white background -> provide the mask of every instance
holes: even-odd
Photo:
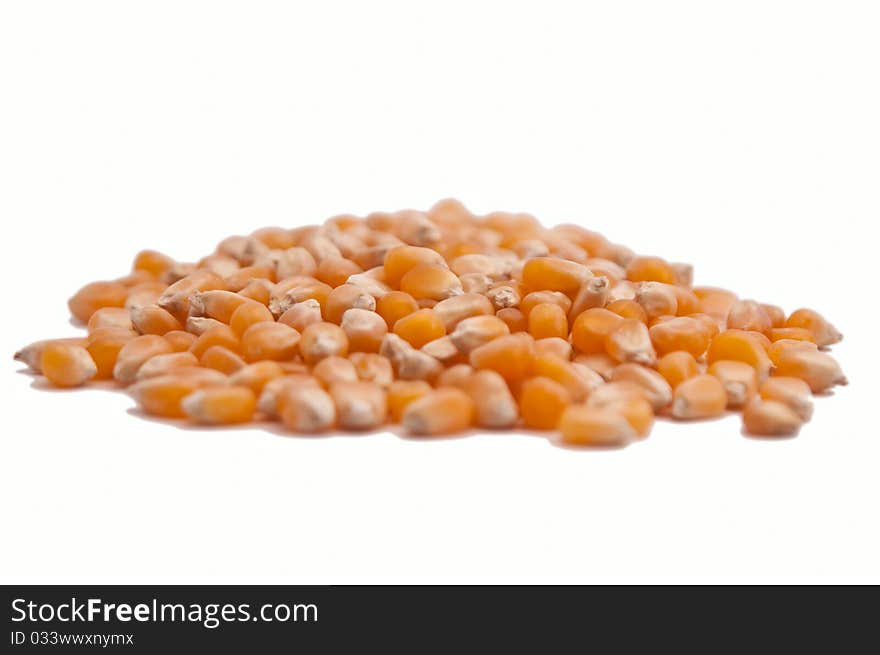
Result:
[[[871,2],[488,3],[490,2],[149,2],[6,2],[0,11],[0,216],[4,226],[0,459],[0,581],[7,583],[303,583],[880,582],[877,373],[876,248],[880,170],[878,5]],[[847,336],[836,352],[852,383],[817,405],[814,419],[797,439],[772,442],[743,438],[737,418],[687,425],[660,423],[647,441],[617,452],[576,452],[554,448],[537,436],[500,434],[423,443],[387,435],[298,439],[256,430],[185,430],[132,416],[128,397],[103,391],[40,392],[9,356],[34,338],[71,334],[64,302],[83,282],[125,274],[136,250],[152,246],[185,260],[203,255],[224,236],[274,224],[296,227],[337,213],[426,206],[453,194],[478,211],[530,210],[548,224],[574,220],[641,251],[695,264],[698,283],[731,287],[747,298],[822,310]]]

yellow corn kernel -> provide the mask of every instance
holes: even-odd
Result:
[[[88,334],[92,334],[95,330],[103,328],[115,328],[120,329],[133,330],[131,318],[127,309],[123,307],[106,307],[96,310],[88,320],[87,327]]]
[[[780,402],[788,406],[805,422],[810,420],[813,411],[812,392],[808,384],[799,378],[791,377],[770,377],[760,387],[760,397],[765,400]]]
[[[398,247],[388,250],[385,256],[383,267],[385,275],[385,281],[393,288],[400,288],[403,277],[412,269],[420,265],[430,265],[442,267],[447,267],[446,262],[440,254],[428,248],[408,245]]]
[[[271,419],[278,419],[278,399],[288,389],[293,389],[305,387],[321,387],[319,380],[307,373],[292,373],[269,379],[263,386],[258,398],[257,408],[260,413]],[[267,363],[261,362],[255,365]]]
[[[572,363],[552,354],[536,352],[532,357],[530,375],[545,377],[558,383],[566,389],[574,402],[582,402],[602,382],[594,376],[582,371]]]
[[[197,336],[191,333],[181,330],[174,330],[161,336],[171,345],[173,351],[178,352],[188,351],[196,340]]]
[[[801,350],[814,351],[818,350],[818,346],[811,341],[798,340],[794,339],[782,339],[772,342],[770,347],[767,349],[767,353],[774,366],[777,366],[780,357],[782,353],[791,350]]]
[[[695,287],[693,291],[699,300],[699,307],[698,312],[706,314],[713,318],[717,322],[722,325],[726,325],[726,321],[732,305],[738,299],[736,294],[726,290],[710,287]]]
[[[180,321],[185,321],[189,311],[189,299],[195,292],[226,288],[226,283],[221,277],[211,271],[203,270],[197,270],[170,285],[155,303],[173,315]]]
[[[635,299],[644,310],[649,320],[664,315],[672,316],[678,314],[678,305],[676,287],[658,282],[642,282],[636,292]]]
[[[456,364],[444,370],[437,377],[435,382],[437,387],[450,386],[464,388],[467,380],[473,376],[475,372],[471,365],[463,364]]]
[[[453,433],[467,429],[473,425],[476,410],[474,403],[468,395],[459,389],[449,387],[445,387],[430,392],[408,404],[402,414],[401,423],[410,433],[417,435],[433,435]]]
[[[687,420],[712,418],[723,414],[727,405],[728,397],[724,387],[719,379],[711,375],[701,374],[685,380],[675,387],[671,412],[673,417]]]
[[[274,322],[275,318],[271,311],[265,306],[255,301],[244,303],[234,310],[230,318],[229,325],[233,332],[240,337],[253,325],[259,323]]]
[[[634,300],[630,299],[621,299],[608,303],[604,308],[624,318],[630,318],[639,320],[646,324],[648,320],[647,314],[640,304]]]
[[[154,277],[158,277],[171,268],[175,263],[173,259],[168,256],[154,250],[143,250],[136,255],[132,267],[134,271],[144,271]]]
[[[19,350],[14,355],[14,360],[22,362],[35,372],[40,373],[40,359],[43,351],[49,344],[64,344],[81,346],[86,347],[95,336],[90,334],[88,339],[82,338],[68,338],[41,340],[31,343]],[[102,328],[104,329],[97,330],[99,334],[106,333],[122,333],[131,339],[130,332],[123,330]]]
[[[568,361],[572,358],[573,350],[571,344],[565,338],[557,337],[550,337],[535,340],[535,356],[543,354],[552,354],[564,360]]]
[[[118,282],[101,281],[88,284],[81,288],[68,302],[69,310],[74,317],[83,323],[87,323],[91,316],[98,310],[105,307],[123,307],[128,293],[127,287]]]
[[[584,266],[576,262],[552,257],[535,257],[526,262],[522,271],[522,283],[528,292],[547,290],[561,292],[570,297],[574,297],[578,292],[586,279],[592,277],[592,273]]]
[[[604,352],[599,353],[577,354],[573,357],[573,362],[583,366],[596,373],[604,380],[609,381],[619,363]]]
[[[445,331],[449,333],[461,321],[467,318],[482,315],[490,315],[495,312],[491,302],[486,296],[476,293],[464,293],[438,302],[432,309],[442,323]]]
[[[75,387],[83,384],[97,375],[97,367],[88,350],[80,345],[61,343],[49,343],[42,350],[40,358],[40,370],[49,382],[55,386],[62,387]]]
[[[495,371],[489,370],[482,370],[463,377],[458,384],[445,386],[456,386],[468,394],[475,406],[475,424],[483,428],[494,429],[509,428],[515,425],[519,417],[519,411],[517,403],[503,377]]]
[[[258,396],[269,381],[284,375],[284,370],[281,365],[277,362],[269,360],[265,360],[249,364],[245,364],[229,375],[229,380],[230,384],[238,386],[244,386],[250,388]]]
[[[432,391],[431,385],[422,380],[396,380],[389,385],[387,395],[388,408],[390,419],[393,423],[400,423],[404,412],[407,406],[411,403]]]
[[[443,370],[442,364],[436,359],[428,354],[414,348],[407,342],[393,333],[388,333],[385,337],[380,347],[379,354],[388,358],[391,362],[398,377],[405,380],[432,380]]]
[[[191,418],[200,424],[215,425],[246,423],[252,419],[256,408],[256,396],[250,388],[238,386],[223,386],[200,389],[182,399],[181,406],[184,412]]]
[[[376,305],[376,311],[385,321],[389,329],[392,329],[396,322],[403,317],[413,313],[419,309],[417,302],[413,297],[406,293],[399,291],[391,291],[378,299]]]
[[[444,336],[446,332],[442,321],[432,309],[421,309],[398,320],[393,327],[393,332],[417,349],[429,342]]]
[[[387,331],[387,327],[381,316],[374,312],[364,309],[353,308],[346,311],[341,320],[340,326],[347,336],[350,352],[366,352],[373,353],[378,352],[382,341]]]
[[[393,368],[389,359],[376,353],[358,352],[350,353],[349,360],[354,367],[358,379],[362,381],[372,382],[386,389],[393,382],[394,378]]]
[[[534,291],[525,295],[518,306],[523,315],[527,318],[533,309],[540,304],[548,303],[558,305],[567,316],[572,307],[572,300],[562,292],[556,291]]]
[[[612,382],[597,389],[587,400],[586,405],[591,408],[611,410],[625,418],[635,430],[637,436],[644,438],[649,434],[654,422],[654,411],[643,387],[634,382],[623,382]]]

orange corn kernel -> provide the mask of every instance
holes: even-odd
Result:
[[[235,310],[243,304],[253,301],[249,299],[231,291],[217,289],[193,293],[189,300],[189,316],[209,317],[228,324]]]
[[[527,292],[546,290],[561,292],[570,297],[575,297],[585,280],[592,276],[591,272],[584,266],[575,262],[551,257],[536,257],[526,261],[522,271],[522,282]]]
[[[156,335],[143,335],[129,339],[118,351],[113,370],[113,377],[124,384],[129,384],[133,382],[141,366],[149,359],[154,356],[174,352],[170,344],[163,337]]]
[[[409,270],[402,278],[400,282],[400,290],[411,295],[416,300],[424,298],[440,301],[455,295],[463,294],[461,283],[455,275],[448,268],[436,265],[421,264]]]
[[[700,374],[699,368],[695,359],[691,354],[685,351],[674,351],[665,355],[659,359],[656,365],[657,370],[666,380],[674,390],[678,385],[687,380]]]
[[[417,435],[433,435],[453,433],[467,429],[473,425],[476,410],[474,403],[468,395],[459,389],[449,387],[445,387],[430,392],[408,403],[402,415],[401,424],[411,433]]]
[[[279,398],[286,390],[307,387],[314,387],[321,388],[319,381],[311,375],[306,373],[288,374],[268,380],[264,385],[258,397],[257,410],[271,420],[279,418],[278,411]]]
[[[772,400],[765,400],[761,398],[756,398],[747,404],[743,411],[743,423],[745,431],[749,434],[759,436],[791,436],[796,434],[804,422],[793,409],[784,403]]]
[[[169,418],[183,418],[187,415],[181,405],[182,400],[198,389],[206,387],[225,384],[226,379],[224,375],[211,369],[200,369],[178,370],[174,373],[146,379],[138,382],[131,387],[129,391],[144,411],[149,414]]]
[[[481,370],[465,376],[456,384],[447,386],[456,386],[467,393],[475,405],[475,424],[481,427],[491,429],[509,428],[515,425],[519,417],[518,405],[503,377],[495,371],[489,370]]]
[[[233,332],[240,337],[254,324],[266,322],[274,322],[275,318],[271,311],[265,306],[255,301],[245,303],[236,308],[230,317],[229,325]]]
[[[592,277],[585,280],[577,294],[568,312],[569,321],[572,321],[585,310],[598,307],[605,307],[610,293],[611,285],[609,278],[605,276],[601,275],[597,277]]]
[[[520,389],[519,404],[520,414],[526,427],[546,430],[555,429],[558,425],[562,412],[572,402],[572,398],[568,391],[560,384],[546,377],[535,377],[524,381]]]
[[[764,334],[768,334],[772,326],[770,317],[765,310],[763,306],[752,300],[736,300],[732,304],[729,310],[727,321],[727,327],[730,329],[736,329],[759,332]]]
[[[387,395],[388,409],[392,423],[400,423],[404,412],[407,406],[414,401],[426,395],[433,390],[429,384],[422,380],[396,380],[389,385]]]
[[[457,324],[450,336],[451,341],[461,353],[468,354],[475,349],[500,337],[509,335],[509,329],[503,321],[494,316],[477,316],[463,320]]]
[[[333,289],[327,285],[311,278],[305,277],[293,277],[278,283],[271,289],[268,307],[275,317],[278,317],[297,303],[309,299],[317,300],[322,307],[326,306],[327,299]]]
[[[97,310],[106,307],[123,307],[129,290],[120,282],[100,281],[87,284],[69,299],[68,306],[72,315],[82,323],[86,323]]]
[[[635,319],[647,324],[648,317],[647,314],[640,304],[634,300],[622,299],[607,304],[604,308],[624,318]]]
[[[221,324],[220,326],[211,328],[202,333],[191,346],[190,350],[196,357],[201,358],[205,351],[212,346],[217,345],[223,346],[237,353],[241,353],[241,343],[239,337],[230,327]]]
[[[394,375],[393,368],[389,359],[376,353],[360,352],[354,352],[349,355],[349,360],[353,365],[357,375],[357,379],[362,381],[375,383],[386,389],[394,380]]]
[[[365,291],[363,287],[351,284],[344,284],[330,291],[324,307],[324,316],[326,321],[339,324],[343,315],[348,309],[355,308],[374,311],[377,305],[376,299],[370,294]]]
[[[780,402],[788,406],[805,422],[810,420],[813,410],[812,391],[809,385],[800,378],[790,377],[770,377],[760,387],[761,399]]]
[[[614,370],[619,364],[617,361],[612,358],[605,352],[600,353],[578,354],[574,356],[573,362],[586,367],[600,375],[606,381],[610,380]]]
[[[89,334],[101,328],[114,328],[132,331],[133,329],[131,318],[128,310],[123,307],[107,307],[96,310],[88,320],[87,326],[87,330]]]
[[[313,299],[307,299],[294,305],[277,318],[277,322],[287,325],[301,332],[310,324],[323,321],[320,303]]]
[[[723,415],[728,402],[728,396],[721,381],[713,375],[701,374],[685,380],[675,387],[671,412],[673,417],[680,419],[705,419]]]
[[[172,331],[179,331],[183,329],[181,323],[171,314],[157,305],[147,305],[145,306],[133,306],[130,310],[130,323],[138,333],[143,334],[163,335]]]
[[[350,276],[363,272],[362,268],[352,260],[341,257],[328,257],[321,261],[314,275],[320,281],[332,287],[337,287],[345,283]]]
[[[661,356],[673,351],[682,350],[691,353],[695,358],[700,357],[704,354],[710,342],[710,332],[705,323],[692,317],[676,317],[653,324],[650,329],[650,338],[657,352]]]
[[[629,382],[612,382],[600,388],[589,397],[586,404],[591,408],[611,410],[622,416],[628,421],[639,437],[646,437],[650,432],[654,422],[654,414],[652,406],[644,390],[640,385]]]
[[[628,280],[635,282],[643,282],[654,281],[669,284],[676,284],[676,273],[670,264],[664,260],[658,257],[641,256],[632,258],[626,268],[626,275]]]
[[[260,394],[264,387],[269,381],[284,376],[284,370],[279,363],[271,360],[265,360],[250,364],[246,364],[229,374],[229,381],[232,385],[249,387],[256,394]]]
[[[564,387],[575,402],[582,402],[598,386],[599,382],[595,377],[583,373],[569,361],[562,359],[555,355],[545,353],[541,354],[536,353],[532,356],[530,375],[545,377],[558,383]]]
[[[637,437],[636,431],[625,417],[611,409],[588,407],[584,405],[571,405],[565,409],[559,421],[560,437],[560,442],[566,445],[579,446],[619,447],[627,444]]]
[[[779,341],[784,339],[801,341],[814,342],[815,336],[812,332],[804,328],[794,328],[783,327],[779,328],[771,328],[768,333],[771,342]]]
[[[128,330],[122,330],[115,328],[104,328],[96,331],[90,335],[88,341],[85,345],[97,368],[95,379],[104,380],[113,378],[113,373],[120,350],[125,344],[133,339],[134,335]]]
[[[625,363],[616,367],[611,376],[611,382],[627,382],[635,384],[641,387],[645,397],[650,403],[655,412],[662,410],[672,402],[672,388],[665,378],[655,370],[633,363]]]
[[[585,311],[576,318],[571,330],[571,340],[576,349],[582,353],[596,353],[605,352],[605,339],[614,329],[622,323],[624,319],[618,315],[603,308],[593,308]]]
[[[344,357],[334,356],[330,356],[322,359],[313,367],[312,374],[324,387],[328,389],[338,382],[356,382],[359,378],[354,364],[351,360]]]
[[[277,403],[279,416],[285,427],[293,431],[303,433],[316,433],[332,428],[336,422],[336,407],[330,394],[320,387],[306,386],[288,386],[279,396]]]
[[[517,308],[511,307],[498,310],[495,315],[499,319],[503,321],[507,325],[509,333],[525,332],[527,329],[527,321],[521,310]]]
[[[231,375],[245,366],[246,363],[239,354],[221,345],[214,345],[206,349],[198,361],[201,366],[219,371],[227,375]]]
[[[377,313],[364,309],[353,308],[346,311],[342,318],[340,326],[348,337],[349,351],[354,352],[366,352],[373,353],[378,352],[382,341],[388,330],[384,320]]]
[[[173,351],[180,352],[188,350],[196,340],[197,336],[191,333],[181,330],[173,330],[162,335],[165,340],[169,343]]]
[[[173,352],[153,356],[145,362],[139,369],[135,378],[138,381],[171,373],[180,368],[191,368],[199,365],[199,361],[195,356],[188,352]]]
[[[838,363],[828,354],[818,350],[800,349],[789,349],[780,353],[774,375],[799,378],[808,384],[814,393],[821,393],[836,385],[844,385],[848,383]]]
[[[170,257],[154,250],[143,250],[136,255],[133,264],[133,270],[146,272],[152,276],[157,278],[174,266],[175,261]]]
[[[785,322],[785,327],[790,328],[802,328],[810,331],[813,335],[813,341],[820,346],[829,346],[842,340],[842,334],[829,322],[822,316],[813,310],[805,309],[798,309],[789,316]]]
[[[572,300],[562,292],[556,291],[534,291],[525,295],[517,307],[527,319],[532,309],[539,305],[548,303],[558,305],[567,316],[572,307]]]
[[[336,406],[338,423],[342,428],[352,430],[363,430],[377,428],[385,422],[387,413],[387,400],[385,391],[378,385],[367,382],[348,382],[342,381],[332,385],[330,393]]]
[[[461,321],[467,318],[482,315],[490,315],[494,313],[493,303],[485,296],[477,293],[465,293],[448,298],[439,302],[433,307],[433,311],[443,324],[445,331],[449,333]]]
[[[347,356],[349,349],[348,339],[343,329],[337,325],[327,322],[310,324],[303,332],[299,341],[299,350],[304,360],[308,364],[313,365],[325,357],[334,356]]]
[[[648,329],[645,324],[635,319],[624,319],[605,336],[605,350],[613,358],[619,362],[632,362],[647,365],[653,365],[656,361],[656,356]]]
[[[385,275],[385,281],[393,288],[399,288],[403,278],[410,270],[420,265],[430,265],[442,267],[447,267],[446,262],[440,254],[430,249],[416,246],[405,245],[388,250],[385,256],[383,267]]]
[[[539,303],[528,314],[528,332],[536,339],[553,337],[568,338],[568,322],[565,310],[556,303]]]
[[[271,267],[265,266],[247,266],[241,268],[224,278],[227,290],[241,293],[243,296],[246,289],[255,289],[259,287],[267,290],[275,280],[275,272]],[[268,293],[265,293],[266,301],[259,300],[264,304],[268,304]]]
[[[674,286],[658,282],[644,282],[637,288],[635,299],[643,308],[649,320],[664,315],[672,316],[678,313],[677,295]]]
[[[572,360],[573,349],[571,345],[565,338],[555,337],[549,337],[535,340],[535,356],[543,354],[552,354],[566,361]]]
[[[420,348],[427,343],[446,335],[446,331],[443,323],[439,316],[431,309],[421,309],[398,320],[393,327],[393,332],[405,340],[415,348]]]
[[[728,330],[716,336],[712,341],[706,353],[707,362],[711,364],[720,360],[732,360],[744,362],[755,368],[759,381],[766,379],[772,367],[772,363],[762,343],[755,337],[755,333],[738,330]]]
[[[443,369],[442,364],[435,358],[424,352],[415,349],[407,342],[393,333],[388,333],[383,340],[378,353],[390,360],[397,376],[402,379],[409,380],[431,380],[437,377]]]
[[[155,303],[173,315],[180,321],[184,321],[189,312],[189,301],[192,294],[198,291],[206,291],[216,289],[226,289],[226,283],[221,277],[211,271],[203,270],[197,270],[170,285]]]
[[[253,391],[247,387],[235,386],[220,386],[197,390],[181,400],[181,407],[188,416],[200,424],[215,425],[246,423],[252,419],[256,408],[256,397]]]
[[[98,370],[95,362],[87,349],[79,345],[63,343],[49,343],[42,350],[40,358],[40,370],[49,382],[55,386],[62,387],[77,387],[95,377]]]
[[[262,360],[286,361],[292,359],[296,356],[301,337],[299,332],[287,325],[274,322],[261,322],[250,326],[241,337],[241,352],[246,362],[251,363]]]
[[[818,346],[811,341],[788,339],[781,339],[771,343],[770,347],[767,348],[767,353],[775,367],[777,364],[782,353],[791,350],[804,350],[813,351],[818,350]]]
[[[408,294],[400,291],[391,291],[378,299],[376,303],[376,311],[385,321],[389,329],[393,329],[396,322],[403,317],[416,312],[419,308],[415,299]]]
[[[716,377],[721,381],[727,395],[727,408],[740,408],[749,402],[757,393],[758,386],[756,373],[754,368],[744,362],[727,360],[718,360],[708,367],[707,373]]]
[[[738,299],[736,294],[726,290],[710,287],[695,287],[693,291],[699,300],[699,312],[708,315],[720,323],[725,324],[732,305]]]
[[[474,349],[470,353],[470,364],[476,369],[490,369],[500,373],[508,383],[519,383],[527,377],[531,369],[534,349],[534,342],[532,338],[522,333],[499,337]]]
[[[775,305],[765,304],[762,303],[761,305],[771,322],[771,328],[781,328],[785,326],[786,315],[783,309]]]

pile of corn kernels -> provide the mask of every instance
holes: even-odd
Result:
[[[812,395],[847,382],[837,362],[824,351],[842,337],[818,312],[801,308],[788,315],[778,306],[740,299],[730,290],[693,286],[691,266],[635,253],[575,224],[544,228],[530,214],[498,212],[478,217],[451,198],[422,211],[335,216],[319,226],[261,229],[248,236],[230,236],[198,263],[183,263],[151,250],[136,255],[131,273],[117,280],[88,283],[68,301],[72,315],[87,326],[87,336],[35,342],[14,355],[57,387],[75,387],[103,379],[126,389],[146,414],[214,425],[276,420],[293,433],[375,429],[392,422],[413,435],[441,435],[471,429],[543,429],[557,444],[616,447],[648,436],[656,415],[678,420],[706,419],[741,411],[745,433],[770,436],[794,435],[812,414]]]

